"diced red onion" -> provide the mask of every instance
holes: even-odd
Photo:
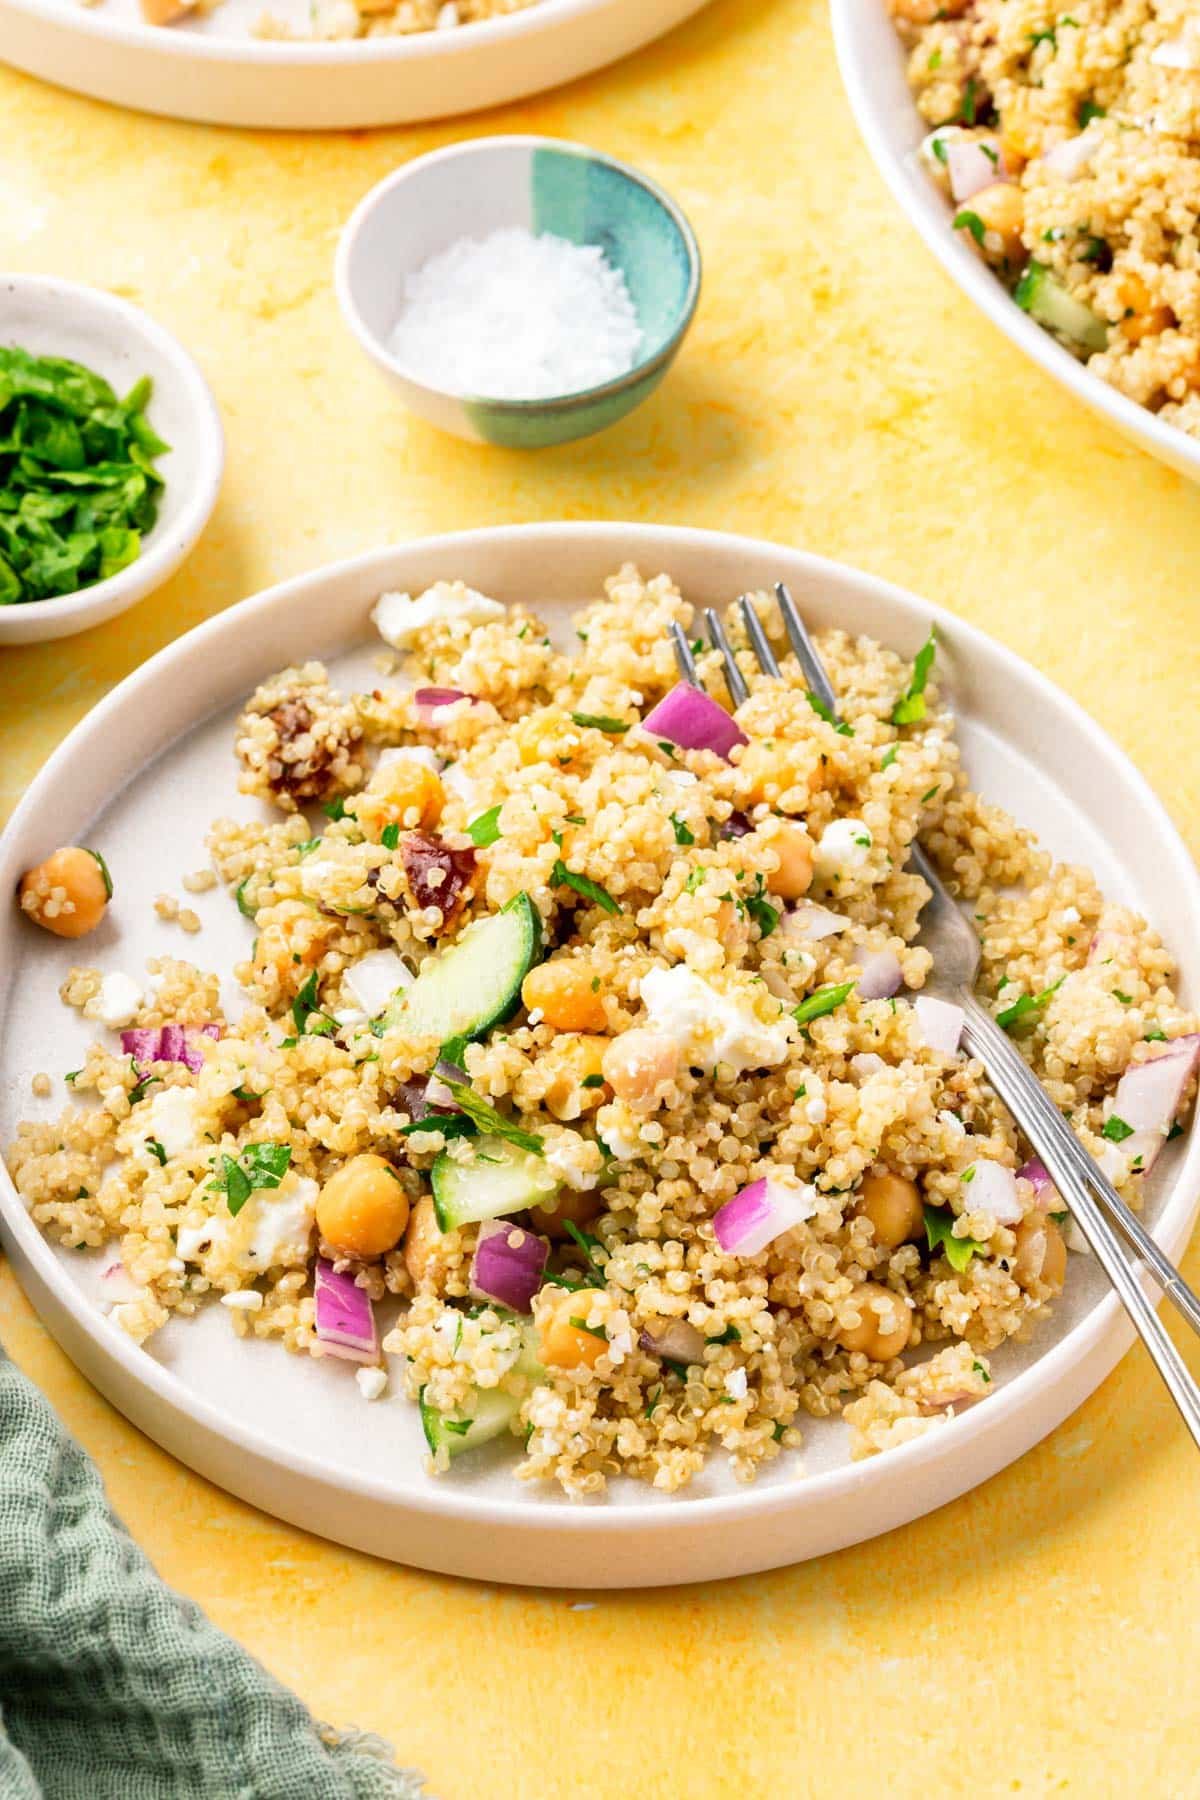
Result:
[[[443,722],[441,715],[449,708],[464,700],[475,703],[476,697],[461,690],[438,687],[423,687],[415,690],[412,696],[414,712],[419,723],[429,726],[436,726]]]
[[[639,1345],[648,1354],[669,1361],[688,1365],[702,1362],[706,1341],[700,1332],[687,1321],[679,1319],[667,1322],[653,1333],[644,1329],[639,1335]]]
[[[978,1159],[963,1172],[965,1204],[969,1210],[986,1212],[1002,1225],[1014,1225],[1019,1223],[1023,1215],[1013,1171],[1000,1163],[987,1159]],[[969,1184],[965,1181],[970,1173]]]
[[[1133,1134],[1119,1146],[1128,1167],[1147,1174],[1157,1159],[1200,1060],[1200,1035],[1190,1034],[1171,1041],[1165,1050],[1147,1061],[1127,1068],[1118,1084],[1113,1103],[1113,1113],[1133,1129]]]
[[[919,995],[913,1005],[920,1033],[927,1046],[949,1056],[957,1054],[965,1022],[965,1014],[962,1008],[927,995]]]
[[[1064,1204],[1056,1187],[1040,1159],[1034,1156],[1017,1171],[1018,1178],[1028,1181],[1033,1188],[1038,1209],[1043,1212],[1059,1211],[1064,1209]]]
[[[439,1113],[448,1113],[461,1111],[447,1087],[433,1077],[426,1078],[418,1076],[409,1081],[399,1082],[395,1092],[395,1098],[399,1107],[408,1112],[411,1120],[418,1121],[428,1118],[436,1119]],[[443,1088],[447,1098],[440,1098]]]
[[[946,165],[953,200],[961,204],[977,193],[1003,179],[999,163],[999,141],[993,138],[984,140],[947,135],[943,140],[946,156]]]
[[[1115,959],[1129,942],[1125,935],[1105,929],[1099,931],[1094,935],[1090,945],[1087,960],[1089,964],[1104,963]]]
[[[371,1299],[350,1274],[336,1271],[331,1263],[323,1258],[317,1258],[314,1284],[316,1335],[326,1353],[343,1359],[365,1363],[376,1363],[379,1356],[378,1337]]]
[[[859,999],[870,1000],[891,997],[899,990],[903,981],[901,966],[895,953],[890,950],[885,950],[867,958],[863,965],[857,989]]]
[[[139,1065],[156,1062],[181,1062],[196,1074],[203,1068],[203,1054],[191,1040],[198,1036],[220,1039],[222,1027],[215,1023],[207,1023],[200,1026],[166,1025],[156,1028],[134,1028],[121,1031],[122,1049]]]
[[[749,741],[731,716],[701,689],[687,682],[679,682],[643,721],[643,730],[650,735],[690,750],[710,750],[728,761],[732,748]]]
[[[1083,132],[1052,147],[1040,160],[1043,167],[1068,181],[1076,180],[1087,168],[1098,145],[1098,139]]]
[[[714,1232],[721,1249],[732,1255],[748,1256],[756,1254],[781,1234],[812,1216],[817,1206],[816,1195],[810,1187],[796,1182],[783,1182],[765,1177],[749,1185],[718,1210],[713,1219]]]
[[[805,901],[784,912],[781,924],[786,933],[792,938],[810,942],[816,942],[846,930],[851,923],[847,918],[818,904]]]
[[[518,1313],[527,1314],[531,1309],[532,1298],[540,1286],[549,1251],[549,1241],[507,1220],[491,1220],[482,1222],[470,1272],[470,1292],[476,1298],[497,1303]]]
[[[751,833],[754,828],[751,822],[744,812],[734,810],[720,828],[718,835],[723,839],[739,839]]]

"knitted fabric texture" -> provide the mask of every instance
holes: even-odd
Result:
[[[393,1766],[387,1746],[363,1733],[336,1733],[316,1724],[299,1701],[189,1603],[164,1586],[108,1507],[98,1470],[60,1426],[47,1402],[0,1353],[0,1800],[338,1800],[422,1800],[421,1777]]]

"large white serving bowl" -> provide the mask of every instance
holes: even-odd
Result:
[[[229,125],[306,130],[382,126],[460,114],[517,100],[604,67],[658,37],[701,8],[708,0],[543,0],[524,11],[447,30],[338,42],[278,41],[253,36],[254,23],[266,12],[304,30],[310,15],[310,0],[225,0],[211,11],[167,28],[145,24],[138,0],[103,0],[90,8],[74,0],[0,0],[0,60],[65,87],[131,108],[182,118]]]
[[[746,589],[785,579],[809,621],[869,633],[911,656],[935,620],[941,642],[939,672],[959,713],[966,766],[983,794],[1009,807],[1059,854],[1091,865],[1111,896],[1146,911],[1181,961],[1183,994],[1193,1006],[1200,995],[1200,880],[1184,847],[1152,791],[1094,721],[1024,662],[955,617],[877,579],[789,548],[684,528],[583,523],[482,530],[389,548],[297,578],[223,613],[161,652],[104,699],[48,761],[0,841],[0,893],[59,841],[94,843],[106,852],[116,886],[108,918],[86,945],[61,943],[0,908],[0,1142],[10,1139],[17,1118],[54,1115],[92,1030],[56,1000],[63,974],[79,961],[140,976],[147,955],[186,954],[220,971],[247,955],[250,929],[223,891],[196,896],[204,934],[186,941],[154,915],[152,897],[204,862],[203,835],[215,815],[255,811],[236,797],[230,726],[238,704],[268,670],[321,655],[346,679],[377,684],[368,611],[379,592],[456,576],[506,601],[533,601],[565,646],[570,612],[626,560],[674,575],[694,602],[720,604]],[[805,1453],[784,1455],[749,1489],[730,1481],[718,1452],[695,1486],[673,1497],[622,1481],[601,1501],[577,1504],[517,1481],[501,1445],[474,1453],[437,1481],[424,1474],[421,1429],[393,1358],[391,1395],[371,1405],[361,1400],[348,1365],[289,1356],[276,1344],[237,1340],[221,1307],[173,1322],[141,1351],[101,1316],[95,1258],[52,1248],[38,1233],[6,1177],[0,1180],[0,1236],[36,1309],[77,1366],[139,1427],[206,1477],[281,1518],[383,1557],[496,1581],[595,1587],[667,1584],[761,1570],[851,1544],[918,1516],[989,1477],[1052,1429],[1096,1387],[1131,1342],[1132,1331],[1090,1257],[1072,1257],[1067,1294],[1028,1343],[996,1355],[992,1396],[948,1425],[892,1454],[851,1465],[843,1422],[804,1422]],[[1160,1243],[1175,1257],[1187,1242],[1200,1194],[1200,1132],[1173,1143],[1156,1168],[1146,1210]],[[56,1077],[53,1101],[32,1098],[29,1078],[40,1070]]]
[[[1127,437],[1189,478],[1200,481],[1200,441],[1162,420],[1096,376],[1017,306],[1007,290],[951,225],[953,210],[917,157],[918,147],[928,128],[916,109],[905,75],[905,53],[883,0],[831,0],[834,35],[841,73],[858,126],[887,186],[927,245],[964,292],[1028,357]]]
[[[0,607],[0,656],[5,645],[37,642],[69,636],[119,614],[166,582],[193,548],[215,508],[224,469],[224,436],[216,403],[196,362],[175,337],[139,308],[103,290],[45,275],[0,274],[0,347],[18,346],[38,356],[61,357],[87,365],[123,397],[141,376],[150,376],[153,386],[146,416],[169,450],[155,462],[164,483],[156,519],[135,561],[113,576],[61,597]]]

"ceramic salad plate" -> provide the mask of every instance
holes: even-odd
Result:
[[[577,78],[635,51],[700,9],[706,0],[543,0],[519,12],[449,29],[348,41],[267,40],[254,35],[255,23],[267,12],[298,32],[310,29],[311,0],[229,0],[178,25],[156,26],[145,23],[138,0],[101,0],[89,7],[72,0],[0,0],[0,60],[52,82],[126,107],[217,124],[307,130],[380,126],[459,114],[512,101]]]
[[[966,624],[879,580],[792,549],[684,528],[585,523],[491,529],[393,547],[299,577],[221,614],[165,649],[109,695],[69,736],[29,789],[0,844],[0,893],[57,841],[102,843],[128,901],[103,924],[88,957],[136,974],[150,955],[172,953],[224,971],[245,952],[245,924],[222,889],[194,897],[204,932],[192,939],[155,917],[153,897],[205,862],[204,837],[213,817],[257,805],[236,795],[231,723],[258,679],[290,662],[322,656],[339,676],[370,685],[378,646],[368,611],[384,589],[420,591],[436,579],[459,577],[504,601],[530,600],[566,646],[570,616],[624,560],[671,574],[695,603],[717,603],[783,578],[812,625],[845,624],[912,656],[935,620],[941,642],[940,677],[960,718],[964,761],[977,791],[1012,810],[1058,854],[1090,865],[1110,897],[1144,910],[1178,958],[1184,1003],[1200,994],[1200,879],[1158,800],[1096,724],[1038,673]],[[714,1459],[694,1485],[671,1497],[619,1480],[603,1500],[576,1503],[513,1478],[511,1459],[484,1448],[436,1480],[425,1473],[420,1417],[395,1378],[387,1398],[364,1402],[345,1363],[283,1355],[277,1344],[235,1337],[219,1306],[171,1323],[141,1351],[104,1318],[97,1301],[98,1259],[50,1246],[1,1176],[0,1219],[4,1246],[40,1316],[83,1373],[140,1428],[207,1478],[290,1522],[383,1557],[488,1580],[581,1587],[665,1584],[754,1572],[845,1546],[910,1520],[978,1484],[1022,1453],[1082,1403],[1128,1347],[1133,1334],[1090,1257],[1074,1257],[1066,1294],[1027,1346],[1008,1345],[992,1362],[997,1387],[986,1401],[900,1450],[851,1464],[843,1423],[803,1421],[805,1451],[779,1456],[753,1486],[738,1487]],[[18,1117],[54,1116],[62,1097],[33,1098],[31,1075],[70,1069],[94,1031],[56,999],[79,947],[30,930],[11,905],[0,909],[0,1140],[10,1141]],[[1148,1215],[1165,1250],[1177,1257],[1188,1239],[1200,1192],[1200,1134],[1193,1129],[1165,1152],[1149,1185]]]
[[[951,226],[953,210],[923,166],[917,151],[928,129],[917,110],[906,79],[905,52],[883,0],[832,0],[832,19],[840,69],[855,118],[875,162],[897,202],[938,260],[974,304],[1042,369],[1132,441],[1194,481],[1200,479],[1200,442],[1125,396],[1092,373],[1050,334],[1019,308],[1001,282]]]

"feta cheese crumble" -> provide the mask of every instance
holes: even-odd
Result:
[[[118,1029],[129,1025],[143,1002],[143,989],[130,977],[118,970],[104,976],[96,999],[95,1016],[109,1029]]]
[[[421,633],[438,623],[463,622],[473,625],[487,623],[504,617],[505,609],[502,604],[485,596],[461,582],[440,581],[414,599],[406,593],[390,592],[382,595],[372,610],[372,618],[383,639],[395,648],[408,648],[418,639]]]
[[[790,1037],[786,1018],[770,1025],[764,1023],[748,1003],[718,990],[682,963],[668,969],[651,969],[641,980],[641,997],[647,1009],[649,1027],[675,1038],[689,1064],[711,1071],[724,1064],[736,1073],[776,1066],[787,1057]]]
[[[866,864],[873,841],[872,834],[862,820],[850,817],[833,820],[825,829],[816,847],[814,865],[817,873],[829,879],[854,873]]]

